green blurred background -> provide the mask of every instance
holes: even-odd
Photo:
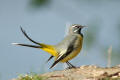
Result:
[[[108,63],[107,61],[108,57],[108,50],[111,45],[112,47],[111,62],[111,66],[117,65],[120,64],[120,48],[120,15],[120,0],[0,0],[0,80],[8,80],[16,77],[20,74],[24,74],[32,72],[38,73],[42,73],[49,72],[55,70],[63,70],[64,66],[63,64],[59,64],[54,67],[54,68],[50,70],[49,68],[53,61],[52,59],[49,63],[45,63],[48,58],[50,55],[45,52],[41,50],[24,47],[22,47],[11,45],[11,43],[15,42],[33,44],[27,40],[23,35],[20,30],[20,26],[22,26],[24,30],[25,29],[29,36],[30,36],[35,40],[43,43],[50,44],[55,44],[61,41],[65,35],[65,33],[66,25],[73,24],[79,24],[88,26],[88,28],[83,29],[84,39],[83,50],[82,48],[81,54],[76,57],[75,59],[71,60],[72,63],[77,66],[84,65],[97,65],[102,67],[106,67]]]

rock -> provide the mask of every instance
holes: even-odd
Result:
[[[115,80],[120,80],[120,67],[115,67],[117,66],[109,68],[104,68],[93,65],[85,65],[87,66],[82,66],[77,68],[67,69],[60,71],[55,71],[47,73],[41,74],[42,75],[36,74],[39,75],[41,77],[45,78],[43,79],[40,80],[110,80],[108,79],[112,80],[112,78],[115,78]],[[18,78],[20,79],[15,79],[18,80],[24,80],[21,78],[22,79]],[[34,80],[35,79],[31,79],[29,76],[30,80]],[[26,80],[28,79],[23,79]]]

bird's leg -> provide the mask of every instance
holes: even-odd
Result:
[[[68,69],[75,68],[77,68],[69,62],[68,61],[66,62],[69,67],[68,68]]]
[[[77,68],[69,62],[68,62],[71,66],[73,68]]]
[[[70,69],[72,66],[67,62],[65,63],[68,65],[68,69]]]

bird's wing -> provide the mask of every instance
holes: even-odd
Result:
[[[65,54],[59,56],[55,62],[54,62],[50,68],[54,67],[57,63],[69,55],[73,50],[74,49],[73,46],[70,46]]]
[[[66,51],[63,53],[62,54],[60,53],[58,58],[57,59],[52,65],[50,68],[54,67],[57,63],[66,57],[71,53],[72,53],[72,52],[74,49],[75,48],[74,45],[77,37],[73,37],[75,38],[71,40],[72,41],[68,43],[70,44],[66,46],[68,46]],[[69,40],[69,39],[68,38],[68,40]],[[64,45],[64,44],[63,43],[63,45]]]
[[[46,62],[50,61],[54,56],[51,55]]]

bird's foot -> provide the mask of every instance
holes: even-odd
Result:
[[[78,67],[72,66],[70,67],[65,68],[68,69],[76,68]]]

